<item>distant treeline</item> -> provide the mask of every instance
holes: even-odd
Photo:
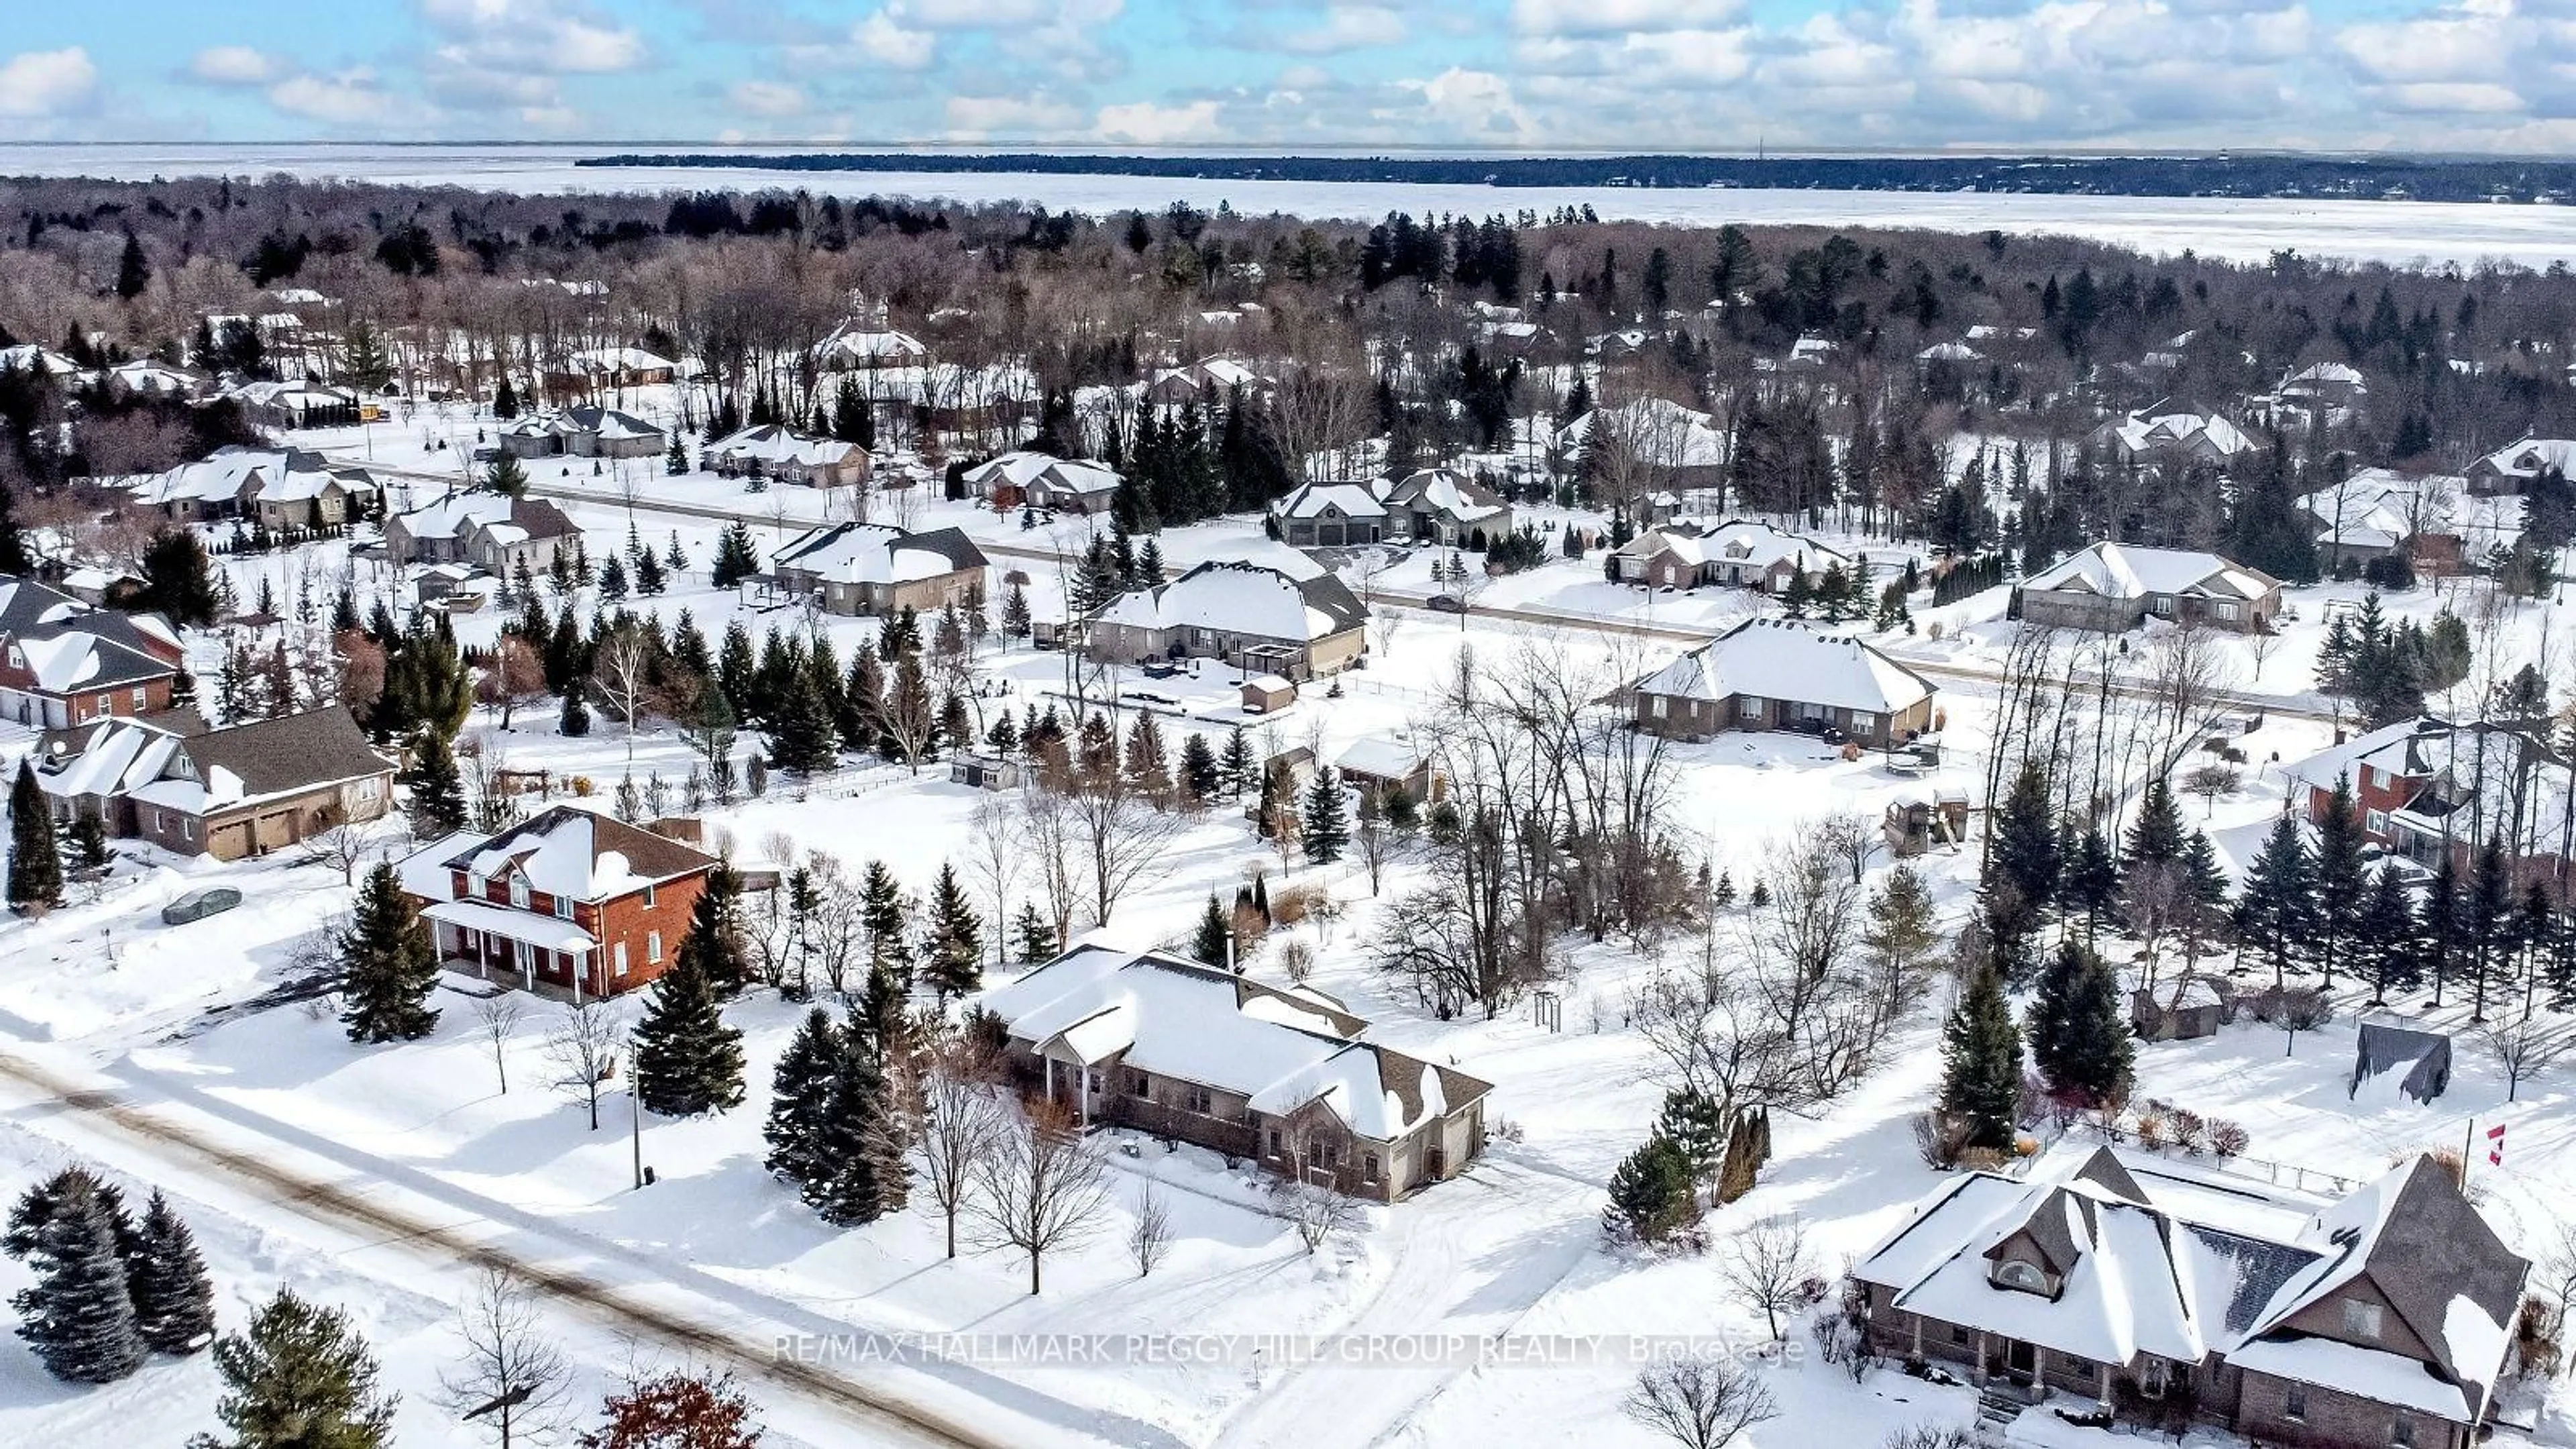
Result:
[[[1544,158],[1118,155],[1090,154],[813,153],[809,154],[663,153],[585,157],[578,165],[605,167],[729,167],[749,170],[1118,175],[1181,179],[1561,187],[1741,188],[2000,192],[2158,197],[2316,197],[2450,201],[2558,199],[2576,195],[2576,164],[2505,159],[2338,158],[2279,155],[2076,157],[1743,157],[1652,155]]]

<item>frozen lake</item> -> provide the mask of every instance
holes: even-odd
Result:
[[[2536,205],[1848,191],[1520,187],[1192,180],[1095,175],[801,172],[692,167],[581,169],[576,158],[653,147],[329,144],[222,145],[173,143],[77,146],[0,143],[0,175],[92,175],[121,179],[221,174],[449,185],[535,193],[801,188],[820,193],[1020,201],[1091,212],[1161,208],[1178,199],[1210,210],[1223,201],[1239,212],[1370,219],[1392,211],[1477,214],[1588,205],[1605,218],[1714,225],[1725,222],[2074,235],[2164,254],[2192,249],[2205,256],[2256,262],[2278,249],[2365,261],[2471,265],[2490,258],[2537,267],[2576,259],[2576,207]],[[780,154],[821,148],[743,148],[744,154]]]

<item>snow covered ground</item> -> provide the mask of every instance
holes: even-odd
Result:
[[[823,194],[1034,203],[1056,210],[1157,212],[1179,199],[1206,210],[1225,202],[1241,213],[1375,219],[1392,211],[1475,214],[1590,206],[1603,219],[1711,225],[1721,222],[2072,235],[2169,255],[2187,250],[2232,261],[2258,263],[2284,247],[2309,255],[2401,264],[2508,260],[2537,268],[2576,255],[2576,214],[2557,206],[2285,199],[2157,198],[1816,190],[1535,187],[1236,181],[1111,176],[799,171],[672,167],[582,169],[571,163],[614,147],[121,144],[89,146],[0,146],[0,173],[144,180],[155,176],[275,174],[400,184],[447,185],[522,193],[801,189]]]

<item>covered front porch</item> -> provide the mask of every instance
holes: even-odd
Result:
[[[522,989],[543,994],[562,994],[576,1003],[605,994],[597,939],[570,921],[475,901],[453,900],[429,905],[421,914],[430,922],[440,961],[451,968],[471,970],[488,980],[515,978]]]

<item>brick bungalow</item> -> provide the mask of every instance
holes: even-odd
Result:
[[[1799,621],[1754,618],[1687,653],[1637,682],[1631,690],[1637,727],[1653,733],[1698,739],[1726,730],[1840,730],[1856,741],[1873,746],[1895,746],[1932,729],[1936,685],[1858,639],[1824,634]]]
[[[1337,577],[1325,572],[1301,579],[1275,567],[1243,561],[1211,560],[1195,566],[1171,582],[1131,591],[1110,602],[1088,623],[1086,647],[1093,657],[1127,663],[1210,656],[1241,668],[1301,681],[1335,673],[1361,659],[1366,649],[1367,608]]]
[[[1678,523],[1648,529],[1614,551],[1620,581],[1655,587],[1695,588],[1706,585],[1749,588],[1766,592],[1783,591],[1793,578],[1803,575],[1815,583],[1833,566],[1853,573],[1853,562],[1848,556],[1802,536],[1786,533],[1766,523],[1732,520],[1720,524]]]
[[[384,532],[387,552],[396,563],[471,563],[499,580],[512,577],[517,564],[525,560],[532,571],[542,573],[551,565],[557,547],[570,551],[579,540],[580,528],[558,507],[549,501],[485,492],[454,494],[387,519]]]
[[[96,609],[70,594],[31,580],[0,574],[0,717],[49,730],[103,717],[152,715],[170,709],[172,692],[186,655],[176,631],[160,614]]]
[[[462,832],[434,843],[399,863],[404,890],[418,900],[433,928],[439,956],[453,968],[516,978],[525,989],[547,988],[578,1000],[632,990],[656,980],[671,963],[717,858],[687,845],[563,803],[494,836]]]
[[[1355,1196],[1390,1202],[1461,1173],[1483,1148],[1483,1102],[1491,1084],[1362,1040],[1368,1024],[1319,991],[1263,985],[1231,972],[1158,952],[1132,953],[1097,945],[1076,948],[981,1000],[1007,1024],[1007,1058],[1024,1091],[1071,1107],[1085,1123],[1115,1124],[1184,1141]]]
[[[2180,624],[2200,624],[2245,634],[2264,633],[2282,604],[2279,580],[2211,553],[2149,548],[2106,542],[2098,543],[2036,575],[2020,586],[2022,618],[2035,624],[2115,633],[2133,629],[2149,617]]]
[[[375,752],[345,706],[209,730],[186,709],[150,719],[106,719],[47,733],[37,748],[37,780],[65,824],[84,814],[96,814],[114,837],[143,839],[174,853],[231,861],[289,846],[340,824],[375,821],[391,809],[395,766]]]
[[[2031,1180],[1968,1172],[1943,1185],[1850,1272],[1847,1295],[1876,1353],[1952,1366],[1976,1383],[1995,1417],[2055,1396],[2172,1431],[2207,1422],[2268,1445],[2468,1449],[2490,1417],[2528,1270],[2435,1163],[2417,1156],[2336,1203],[2295,1197],[2241,1176],[2211,1182],[2164,1158],[2122,1158],[2108,1149],[2040,1164]]]

